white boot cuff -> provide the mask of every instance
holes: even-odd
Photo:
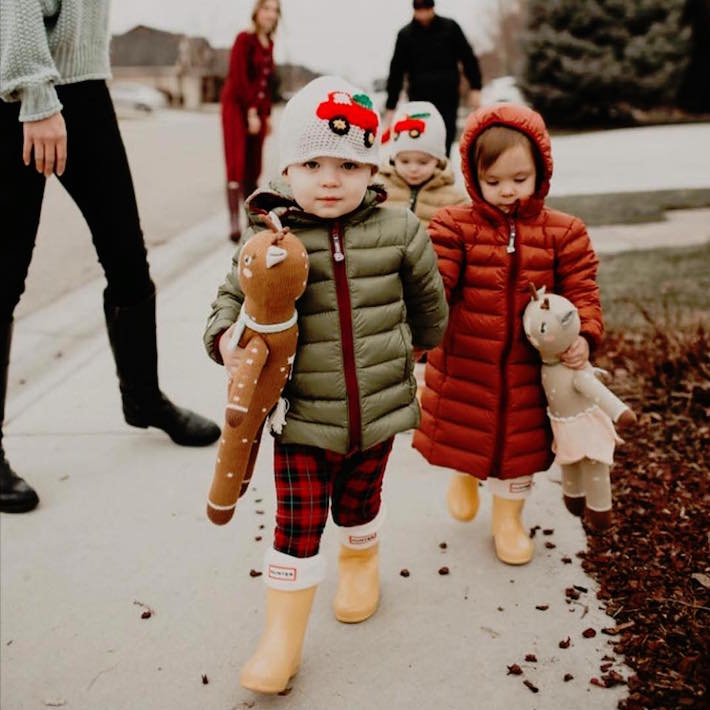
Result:
[[[321,554],[305,558],[298,558],[278,551],[270,547],[265,554],[263,570],[265,585],[273,589],[288,591],[294,591],[309,588],[322,582],[325,576],[325,560]]]
[[[492,494],[500,498],[511,500],[520,500],[525,499],[531,494],[533,482],[531,475],[504,480],[493,477],[488,477],[487,482],[489,488]]]
[[[380,509],[375,518],[367,523],[361,525],[349,527],[336,526],[338,530],[341,544],[352,549],[367,549],[376,545],[380,539],[379,531],[383,524],[386,516],[385,505],[381,504]]]

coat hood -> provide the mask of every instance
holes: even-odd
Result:
[[[302,224],[308,224],[328,222],[333,220],[323,220],[304,211],[295,200],[290,186],[287,181],[280,178],[270,182],[267,187],[258,189],[246,200],[245,205],[250,224],[257,224],[262,222],[262,217],[273,210],[279,218],[286,218],[291,222]],[[382,185],[370,184],[367,189],[361,204],[353,212],[343,216],[349,222],[353,223],[361,221],[367,217],[373,209],[386,200],[386,191]]]
[[[543,167],[543,177],[538,176],[539,184],[534,195],[521,203],[518,212],[521,216],[533,215],[539,212],[548,193],[553,166],[550,138],[542,116],[534,110],[521,105],[506,103],[501,103],[482,108],[472,113],[467,120],[460,141],[461,167],[465,180],[467,190],[474,204],[480,209],[493,216],[498,216],[499,210],[485,202],[480,192],[475,175],[476,169],[470,158],[470,151],[479,135],[488,128],[495,125],[513,128],[525,134],[536,148]]]

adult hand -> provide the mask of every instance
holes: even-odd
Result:
[[[468,99],[469,107],[473,110],[480,108],[482,104],[481,91],[479,90],[471,90]]]
[[[245,353],[245,348],[236,347],[233,351],[229,349],[229,343],[232,337],[236,324],[232,324],[220,337],[218,348],[226,370],[230,379],[234,376],[241,363]]]
[[[261,131],[261,127],[262,123],[257,113],[249,112],[247,116],[247,130],[250,135],[257,135]]]
[[[65,169],[67,154],[67,138],[65,122],[60,111],[47,118],[36,121],[28,121],[23,123],[23,161],[26,166],[30,165],[33,151],[36,170],[48,178],[54,172],[60,177]]]
[[[565,352],[561,356],[561,360],[564,365],[572,369],[584,369],[588,362],[589,358],[589,345],[587,341],[583,336],[579,335]]]

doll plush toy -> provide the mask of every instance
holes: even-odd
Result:
[[[238,261],[238,279],[245,297],[230,344],[233,349],[238,345],[246,351],[229,385],[224,425],[207,506],[207,515],[214,524],[223,525],[232,518],[238,499],[247,489],[256,459],[264,421],[271,410],[277,407],[271,418],[271,427],[278,433],[285,417],[284,401],[279,398],[289,376],[294,357],[298,335],[296,301],[306,289],[309,265],[307,253],[301,241],[286,228],[281,229],[276,216],[272,213],[263,220],[270,228],[249,238],[241,249]]]
[[[548,402],[548,413],[554,438],[553,449],[562,471],[564,502],[570,512],[579,517],[584,516],[593,529],[604,529],[610,526],[612,502],[609,470],[612,464],[615,444],[623,443],[616,433],[613,422],[623,429],[637,422],[634,413],[597,378],[594,368],[589,364],[582,370],[571,369],[562,364],[560,356],[572,343],[580,332],[580,319],[576,308],[570,301],[559,295],[545,293],[544,287],[538,291],[531,283],[532,298],[523,315],[524,332],[531,343],[540,353],[542,358],[542,383]]]

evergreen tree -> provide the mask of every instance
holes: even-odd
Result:
[[[522,39],[526,60],[522,85],[529,100],[552,123],[560,125],[600,124],[627,120],[634,109],[646,109],[674,104],[688,60],[690,28],[683,24],[683,12],[686,0],[584,0],[529,0],[527,28]]]

